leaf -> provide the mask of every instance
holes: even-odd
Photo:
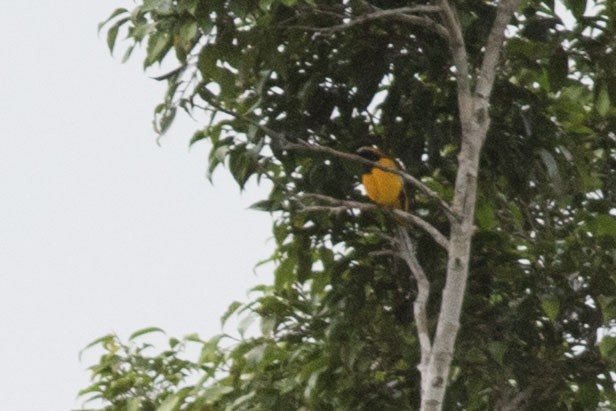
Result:
[[[569,65],[568,54],[562,47],[558,47],[554,53],[551,56],[548,63],[548,77],[550,85],[550,89],[552,92],[556,92],[566,85],[569,72]]]
[[[125,8],[116,8],[109,17],[98,25],[98,31],[100,32],[103,27],[109,22],[113,19],[121,14],[128,13],[128,10]]]
[[[118,21],[111,27],[109,29],[107,33],[107,42],[108,48],[111,54],[113,54],[113,52],[120,27],[130,19],[126,18],[125,18]]]
[[[242,337],[244,337],[247,331],[254,323],[257,318],[257,314],[253,312],[251,312],[245,316],[241,319],[238,325],[238,331]]]
[[[483,229],[489,230],[494,228],[497,224],[497,220],[494,211],[492,203],[484,199],[480,199],[477,203],[476,218],[479,226]]]
[[[135,45],[133,44],[127,48],[123,56],[121,61],[122,63],[126,63],[129,59],[135,47]]]
[[[493,341],[495,342],[490,342],[488,345],[488,349],[495,361],[500,365],[504,365],[504,355],[506,351],[506,344],[500,341]]]
[[[608,323],[616,318],[616,296],[611,296],[599,295],[597,298],[601,308],[601,312],[603,316],[603,320],[604,324],[610,324]]]
[[[253,366],[258,365],[264,358],[267,346],[265,344],[261,344],[254,347],[245,354],[244,356],[247,362]]]
[[[562,193],[563,188],[562,185],[562,181],[557,162],[554,157],[550,152],[545,149],[539,149],[539,154],[546,168],[548,175],[550,178],[555,192],[559,194]]]
[[[294,271],[295,265],[295,258],[289,257],[281,261],[275,271],[275,287],[277,290],[281,290],[291,285],[295,280],[295,275]]]
[[[272,212],[277,211],[281,209],[281,205],[279,201],[270,199],[265,199],[267,200],[262,200],[252,204],[248,207],[251,209],[259,211]]]
[[[157,62],[161,61],[164,56],[171,46],[171,38],[167,33],[163,32],[156,32],[149,37],[146,52],[146,58],[144,62],[144,67],[148,67]]]
[[[133,333],[129,336],[129,341],[131,341],[141,336],[152,333],[161,333],[165,334],[164,330],[158,327],[150,327],[142,329],[141,329]]]
[[[251,152],[247,150],[244,145],[236,147],[229,155],[229,169],[232,175],[240,187],[240,189],[243,189],[246,183],[256,170],[257,166],[256,156]]]
[[[584,15],[586,8],[587,4],[587,0],[565,0],[564,3],[566,7],[570,10],[575,17],[576,19],[580,20]]]
[[[243,306],[243,304],[237,301],[233,301],[229,306],[225,312],[221,317],[220,322],[221,320],[221,326],[224,326],[231,315],[233,315],[237,310]]]
[[[166,14],[170,12],[173,6],[173,0],[144,0],[143,7],[142,11],[156,11],[157,13]]]
[[[233,387],[218,384],[204,390],[203,394],[203,398],[209,403],[213,403],[219,400],[225,395],[234,391]]]
[[[604,215],[599,215],[589,221],[587,225],[588,229],[596,236],[609,236],[616,239],[616,217],[611,216],[603,214]]]
[[[612,364],[616,364],[616,336],[606,335],[608,336],[604,336],[599,344],[599,348],[603,358],[607,360]]]
[[[173,411],[177,409],[180,402],[180,398],[176,395],[171,395],[173,396],[168,397],[160,406],[156,408],[156,411]]]
[[[557,318],[560,310],[560,301],[554,296],[549,295],[541,298],[541,305],[544,312],[549,319],[554,322]]]
[[[219,360],[220,356],[220,350],[218,345],[220,341],[223,337],[223,335],[219,335],[214,337],[203,343],[201,350],[200,355],[198,362],[200,364],[215,363]]]
[[[127,403],[126,410],[127,411],[140,411],[141,409],[141,399],[137,397],[133,398],[130,398]]]
[[[601,87],[599,93],[595,102],[595,107],[597,111],[600,116],[604,117],[608,114],[611,104],[610,100],[609,93],[606,87]]]
[[[160,135],[164,135],[168,130],[173,123],[176,115],[177,111],[176,107],[165,107],[162,113],[157,119],[155,128],[156,132]]]
[[[93,347],[102,343],[102,345],[107,345],[113,341],[116,337],[116,336],[112,334],[108,334],[95,340],[91,342],[84,348],[79,352],[79,358],[81,361],[82,354],[87,350]]]

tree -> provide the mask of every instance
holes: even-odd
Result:
[[[253,207],[276,215],[273,231],[278,247],[270,260],[276,264],[272,285],[257,287],[255,299],[247,304],[233,303],[223,319],[240,312],[260,321],[261,334],[224,345],[224,337],[171,339],[169,351],[146,357],[143,345],[108,336],[97,341],[107,352],[93,368],[93,385],[82,392],[106,400],[107,409],[141,409],[360,410],[381,409],[462,410],[607,409],[616,403],[614,388],[616,299],[615,241],[616,111],[610,104],[616,100],[616,6],[609,0],[466,1],[334,0],[145,0],[132,10],[117,9],[106,22],[108,45],[113,52],[120,31],[129,37],[125,60],[136,46],[146,42],[145,68],[170,59],[178,60],[177,68],[156,78],[169,84],[165,99],[155,110],[157,132],[165,133],[180,108],[192,115],[206,114],[207,124],[193,135],[191,144],[206,138],[212,145],[208,171],[226,165],[242,189],[249,178],[266,179],[273,184],[269,197]],[[396,156],[406,168],[397,171],[412,190],[411,213],[384,209],[369,203],[355,187],[362,166],[371,163],[352,153],[362,145],[374,145]],[[194,361],[179,361],[179,350],[187,343],[202,344],[202,356]]]

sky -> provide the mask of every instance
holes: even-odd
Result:
[[[249,185],[243,194],[224,169],[215,174],[213,185],[205,178],[207,146],[201,142],[189,149],[189,137],[200,125],[185,117],[158,144],[151,123],[154,106],[163,98],[164,86],[144,74],[138,59],[122,64],[108,53],[104,37],[97,34],[97,25],[118,6],[132,6],[132,2],[121,0],[92,1],[66,0],[60,2],[5,0],[0,15],[0,223],[0,402],[2,410],[50,411],[76,409],[83,403],[75,395],[90,382],[87,369],[98,357],[87,354],[80,363],[78,352],[93,340],[112,331],[124,338],[142,327],[159,326],[177,338],[197,331],[203,337],[220,333],[220,316],[233,300],[246,300],[247,290],[258,283],[269,282],[267,273],[252,270],[257,262],[268,257],[273,249],[270,232],[272,220],[268,214],[247,209],[249,205],[265,197],[266,189]]]

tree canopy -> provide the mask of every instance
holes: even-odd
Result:
[[[247,333],[237,342],[226,337],[171,339],[169,348],[153,354],[139,331],[127,343],[110,334],[94,342],[106,351],[92,370],[93,382],[81,395],[102,400],[104,410],[373,410],[430,409],[422,401],[425,352],[422,334],[436,342],[445,288],[458,261],[451,256],[456,233],[469,236],[468,277],[450,369],[445,370],[443,410],[595,410],[615,407],[616,332],[616,107],[616,3],[609,0],[461,1],[339,0],[141,0],[132,10],[118,9],[103,24],[112,53],[122,43],[126,61],[136,46],[146,45],[145,69],[175,62],[178,67],[156,78],[167,83],[166,97],[155,109],[156,132],[165,133],[181,110],[202,120],[189,143],[210,142],[209,171],[225,166],[242,189],[249,179],[270,181],[271,192],[253,208],[273,213],[276,250],[268,261],[275,263],[271,284],[256,287],[252,301],[232,304],[222,320],[236,314],[261,325],[258,335]],[[423,294],[417,269],[401,260],[395,234],[399,222],[390,211],[370,204],[357,187],[363,163],[351,153],[365,145],[374,145],[401,161],[411,197],[408,234],[414,258],[424,271],[430,294]],[[187,343],[201,346],[200,358],[185,360],[181,352]],[[488,135],[474,147],[469,124],[485,127]],[[472,159],[465,156],[465,147],[476,152],[478,167],[460,174]],[[493,82],[485,76],[491,63],[495,68]],[[464,101],[464,87],[473,92],[473,100]],[[466,195],[459,191],[475,184],[476,192]],[[493,29],[499,25],[505,32],[504,42]],[[417,305],[419,295],[426,297],[423,308]],[[472,207],[462,207],[471,195]]]

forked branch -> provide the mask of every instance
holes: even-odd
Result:
[[[376,211],[383,210],[383,207],[370,203],[359,202],[350,200],[343,200],[319,194],[307,193],[299,197],[301,205],[300,211],[309,212],[314,211],[341,212],[352,209],[357,209],[365,211]],[[420,217],[411,213],[405,212],[401,210],[390,210],[394,215],[421,229],[431,236],[434,241],[446,250],[448,247],[448,240],[438,229]],[[327,204],[325,205],[319,204],[315,205],[313,204],[307,205],[300,200],[311,199]]]
[[[329,147],[310,143],[299,139],[295,142],[289,141],[285,135],[253,119],[246,115],[224,107],[214,101],[210,100],[206,102],[211,105],[215,109],[247,123],[258,128],[275,141],[282,150],[297,151],[305,151],[326,154],[335,157],[371,166],[399,175],[408,183],[419,190],[432,200],[436,202],[439,206],[447,215],[451,221],[451,219],[459,220],[459,216],[453,211],[449,204],[442,199],[437,193],[419,180],[407,173],[399,169],[390,168],[364,158],[358,155],[333,149]]]

